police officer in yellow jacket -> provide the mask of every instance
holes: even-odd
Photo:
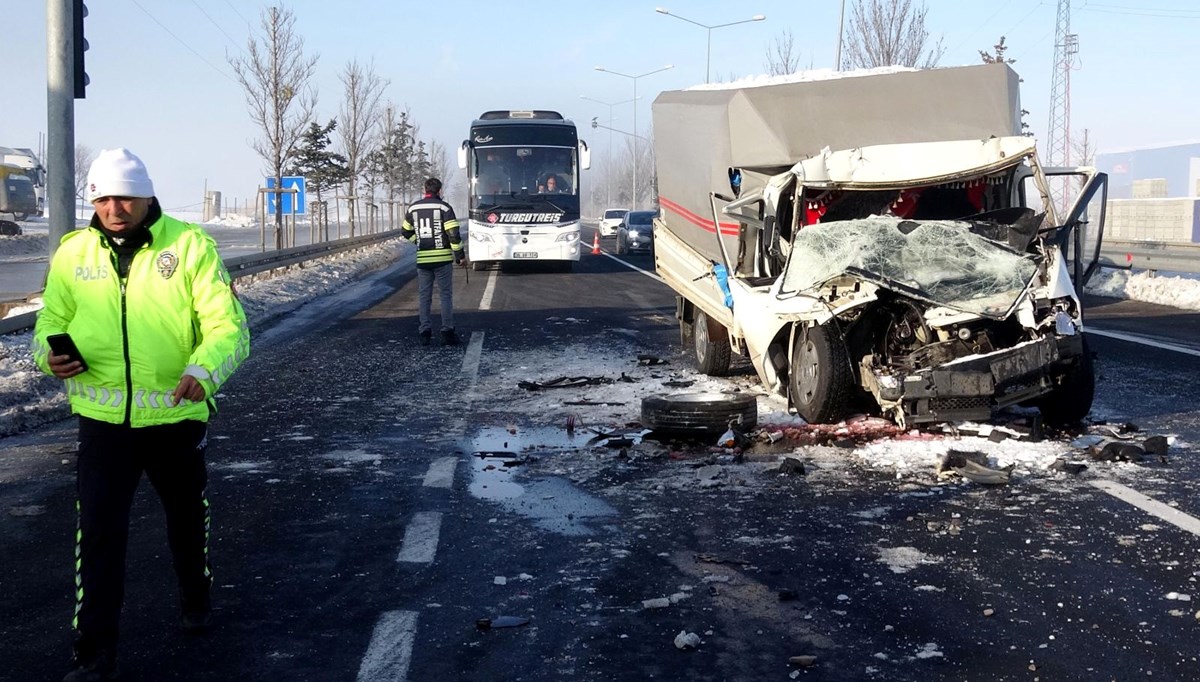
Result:
[[[160,497],[166,517],[168,541],[180,590],[181,624],[185,631],[202,632],[209,623],[212,576],[208,553],[209,517],[205,455],[208,419],[215,409],[213,395],[250,352],[246,318],[212,239],[198,227],[164,216],[142,160],[125,149],[103,150],[88,171],[86,194],[96,210],[89,227],[64,236],[51,263],[34,337],[34,355],[41,369],[63,379],[72,411],[79,416],[74,647],[73,668],[63,682],[114,679],[130,508],[143,471]],[[48,337],[68,333],[81,358],[54,352]]]
[[[433,284],[437,284],[440,296],[441,338],[444,345],[457,345],[459,340],[454,328],[452,289],[453,281],[453,264],[466,265],[458,221],[451,206],[441,198],[442,182],[436,178],[428,178],[424,184],[425,197],[408,207],[402,227],[402,235],[418,247],[416,260],[418,280],[419,314],[418,338],[422,345],[428,345],[432,334],[431,310]]]

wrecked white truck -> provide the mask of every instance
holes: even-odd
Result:
[[[699,369],[710,375],[727,374],[733,352],[747,356],[765,387],[787,396],[797,413],[813,423],[835,422],[859,410],[884,415],[901,424],[985,420],[1009,405],[1036,405],[1048,423],[1069,423],[1086,417],[1094,396],[1094,373],[1083,329],[1082,287],[1098,264],[1108,178],[1091,168],[1042,168],[1033,138],[1021,135],[1017,75],[1006,65],[994,64],[747,87],[663,92],[653,104],[660,215],[655,224],[656,271],[676,292],[682,341],[693,349]]]

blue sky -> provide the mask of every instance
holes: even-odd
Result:
[[[763,73],[767,46],[784,28],[792,30],[805,68],[831,68],[836,48],[840,0],[746,0],[742,2],[680,1],[526,2],[304,0],[289,3],[308,50],[320,55],[315,82],[323,120],[336,115],[342,96],[338,75],[349,60],[374,61],[378,73],[391,82],[384,97],[411,109],[424,134],[456,148],[470,121],[485,109],[553,108],[582,124],[608,116],[608,107],[579,98],[583,95],[611,103],[632,98],[632,80],[593,70],[596,65],[628,74],[642,74],[672,63],[673,69],[638,79],[638,124],[645,134],[649,127],[651,102],[658,92],[704,82],[706,30],[655,12],[656,5],[703,24],[714,25],[766,14],[767,20],[712,30],[713,81]],[[249,147],[256,133],[224,55],[243,49],[250,25],[257,28],[260,4],[238,0],[93,0],[89,1],[87,71],[91,79],[87,99],[76,102],[76,141],[94,149],[127,146],[144,158],[167,209],[198,210],[205,187],[222,191],[226,202],[252,197],[266,166]],[[1200,6],[1192,0],[1073,0],[1072,31],[1079,36],[1078,69],[1072,72],[1072,133],[1087,129],[1100,150],[1200,139],[1197,123],[1200,47]],[[929,30],[946,47],[941,66],[979,64],[979,52],[1006,35],[1014,69],[1023,77],[1022,100],[1034,133],[1042,137],[1047,126],[1056,8],[1053,0],[927,0]],[[0,145],[35,148],[46,127],[46,4],[39,0],[3,0],[5,106],[0,107]],[[615,128],[632,129],[633,104],[614,107]],[[582,133],[603,156],[608,134],[585,127]]]

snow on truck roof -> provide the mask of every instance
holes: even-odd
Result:
[[[743,77],[729,82],[700,84],[686,88],[686,90],[721,90],[768,86],[792,83],[821,81],[915,71],[919,69],[901,66],[887,66],[871,68],[842,71],[831,69],[816,69],[775,76],[763,74]]]
[[[1016,165],[1036,152],[1036,140],[1026,136],[1009,136],[978,140],[963,140],[877,145],[834,151],[827,148],[817,155],[796,163],[789,172],[799,176],[807,186],[853,186],[881,188],[902,188],[908,186],[922,186],[993,173]]]

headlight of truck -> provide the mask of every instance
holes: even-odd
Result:
[[[573,242],[579,240],[579,232],[575,231],[567,232],[560,235],[556,238],[556,242]]]
[[[633,230],[629,230],[627,234],[629,238],[636,239],[639,237],[639,232],[635,229]]]

